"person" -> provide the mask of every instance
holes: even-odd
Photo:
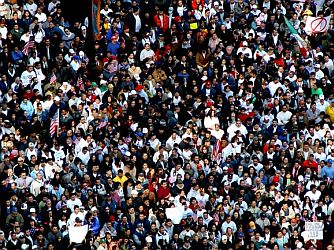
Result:
[[[333,19],[322,33],[309,33],[304,23],[307,17],[330,17],[334,7],[333,1],[317,1],[317,4],[262,1],[246,3],[240,0],[220,1],[195,0],[191,1],[135,1],[125,0],[105,1],[101,7],[97,1],[92,1],[94,16],[92,24],[84,11],[88,8],[77,5],[78,1],[0,1],[0,187],[1,199],[0,247],[6,249],[223,249],[331,249],[334,241],[333,143],[334,131]],[[305,222],[323,222],[323,241],[313,241],[299,235],[305,235]],[[80,244],[73,239],[73,230],[84,230]]]

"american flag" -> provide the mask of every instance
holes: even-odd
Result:
[[[213,150],[212,154],[214,159],[216,159],[218,155],[222,150],[221,144],[221,140],[218,139],[215,144]]]
[[[50,133],[51,137],[53,137],[57,131],[59,126],[59,109],[58,109],[53,116],[51,120],[50,129]]]
[[[82,77],[78,77],[77,84],[77,88],[78,86],[80,91],[84,91],[85,89]]]
[[[28,41],[24,46],[23,50],[22,51],[23,54],[27,56],[29,52],[29,49],[33,48],[34,45],[34,41]]]
[[[50,83],[55,83],[57,81],[57,77],[56,77],[55,73],[53,73],[50,79]]]
[[[100,129],[106,126],[107,124],[108,123],[104,120],[101,120],[99,125],[99,129]]]

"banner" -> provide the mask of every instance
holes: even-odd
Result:
[[[100,35],[100,19],[101,1],[99,0],[92,0],[92,22],[93,34],[95,39],[99,39]]]
[[[305,30],[307,33],[319,33],[326,32],[329,28],[330,20],[330,16],[326,17],[314,17],[308,16],[307,19],[306,23]]]
[[[323,230],[324,226],[322,222],[305,222],[305,230],[303,233],[303,237],[310,240],[310,239],[319,240],[323,240]]]
[[[167,218],[172,220],[173,224],[180,224],[181,220],[183,217],[184,212],[184,208],[181,206],[182,207],[166,208],[166,216]]]
[[[79,244],[83,242],[84,241],[88,231],[88,225],[84,225],[84,226],[77,227],[71,226],[68,227],[69,235],[70,242],[74,243],[78,243]]]

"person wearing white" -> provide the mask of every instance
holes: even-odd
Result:
[[[310,187],[310,191],[307,192],[304,197],[308,196],[313,203],[318,202],[319,199],[321,195],[321,193],[318,189],[317,191],[317,186],[314,184],[313,183]]]
[[[204,127],[210,130],[211,130],[215,129],[215,125],[218,124],[219,124],[219,120],[218,117],[215,116],[215,111],[213,110],[209,110],[208,114],[204,119]]]
[[[84,219],[84,214],[81,212],[80,211],[79,207],[76,207],[70,216],[69,220],[68,221],[68,226],[74,226],[76,221],[76,218],[78,218],[81,220],[79,221],[84,221],[85,217]]]
[[[75,193],[72,193],[69,200],[67,200],[67,204],[66,202],[68,208],[73,212],[74,210],[74,206],[77,205],[80,207],[81,205],[82,207],[82,203],[81,200],[77,198]]]
[[[171,150],[174,146],[175,144],[179,144],[181,141],[181,137],[179,135],[178,136],[176,132],[173,132],[173,133],[166,142],[166,146],[167,150]]]
[[[32,65],[28,65],[27,68],[27,70],[23,71],[21,75],[21,80],[24,87],[26,87],[31,84],[33,78],[36,77],[36,74],[34,70],[33,71],[33,67]]]
[[[40,186],[41,188],[44,184],[43,177],[41,173],[37,173],[37,177],[36,180],[34,180],[31,184],[30,189],[30,193],[32,193],[35,197],[39,195],[40,193]]]
[[[35,4],[33,0],[28,0],[26,4],[23,7],[23,9],[29,11],[29,13],[33,16],[35,16],[37,9],[37,4]]]
[[[316,64],[315,67],[315,77],[317,80],[321,80],[324,76],[324,73],[323,72],[320,68],[320,64]]]
[[[240,131],[242,135],[246,136],[248,132],[246,128],[241,122],[239,119],[235,122],[235,123],[230,125],[227,130],[228,136],[229,136],[229,140],[230,140],[235,136],[235,132],[239,130]]]
[[[281,87],[282,89],[283,85],[279,82],[279,78],[277,77],[276,76],[274,80],[270,82],[268,86],[272,97],[273,96],[274,96],[275,93],[278,88]]]
[[[236,54],[238,55],[239,53],[243,53],[242,54],[250,59],[254,58],[253,57],[253,53],[251,49],[247,47],[248,45],[248,44],[246,41],[242,43],[242,47],[238,47],[240,48],[238,49]]]
[[[155,55],[154,51],[150,48],[150,44],[146,43],[145,46],[145,48],[141,51],[140,56],[140,61],[143,61],[148,58],[148,59],[153,60],[154,60],[154,55]]]
[[[329,106],[329,102],[325,100],[324,99],[324,95],[320,95],[319,98],[319,99],[316,104],[316,108],[321,112],[325,112],[325,109]]]
[[[291,112],[287,110],[287,106],[283,105],[282,107],[282,111],[281,111],[277,114],[278,124],[279,125],[284,126],[282,125],[286,125],[289,121],[292,115],[292,113]]]
[[[237,230],[237,228],[235,222],[234,223],[231,219],[231,217],[229,214],[227,217],[226,215],[226,220],[222,225],[222,233],[225,234],[228,227],[230,227],[232,230],[234,234]]]
[[[216,139],[220,139],[222,138],[224,134],[224,130],[223,130],[220,128],[218,122],[216,125],[215,123],[215,127],[212,131],[211,129],[211,135],[215,137]]]

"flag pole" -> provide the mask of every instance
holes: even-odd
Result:
[[[58,124],[56,132],[56,138],[59,138],[60,134],[60,111],[59,113],[60,106],[57,111],[57,124]]]

